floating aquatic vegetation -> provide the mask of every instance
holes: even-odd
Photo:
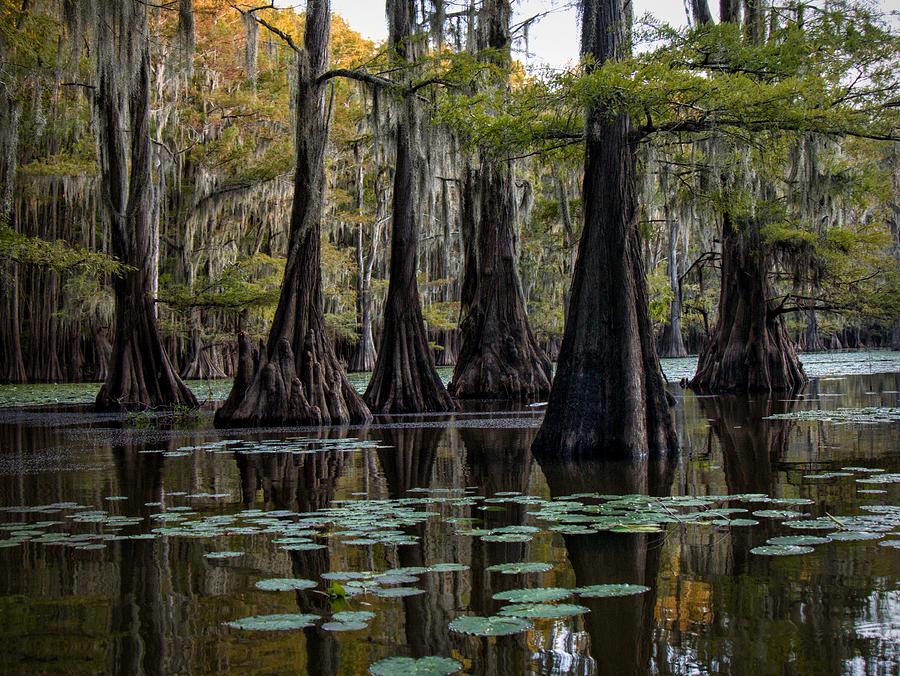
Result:
[[[346,622],[329,622],[321,624],[321,628],[326,631],[333,631],[337,632],[350,631],[356,631],[366,629],[369,623],[356,621],[348,621]]]
[[[393,657],[381,660],[369,666],[369,673],[373,676],[448,676],[458,672],[464,667],[461,663],[451,658],[436,656],[430,656],[417,659],[409,657]]]
[[[518,603],[503,607],[497,612],[501,615],[532,619],[556,619],[584,614],[590,612],[590,609],[584,606],[573,604]]]
[[[831,538],[827,536],[822,537],[818,536],[802,535],[796,536],[784,536],[774,537],[767,540],[767,545],[784,545],[813,546],[830,542]]]
[[[208,552],[203,557],[212,560],[224,560],[232,558],[236,558],[242,556],[244,552],[234,551],[219,551],[215,552]]]
[[[753,554],[769,556],[782,556],[806,554],[810,553],[814,551],[813,547],[794,545],[767,545],[755,547],[750,550]]]
[[[225,623],[228,627],[249,631],[282,631],[300,629],[312,626],[321,617],[314,614],[276,614],[251,616]]]
[[[372,588],[372,592],[377,596],[385,598],[397,598],[417,595],[425,593],[425,590],[412,587],[401,587],[379,588]]]
[[[866,407],[862,408],[841,408],[829,410],[819,409],[804,410],[775,414],[766,417],[765,419],[781,419],[818,422],[854,423],[863,424],[880,423],[900,421],[900,408],[892,407]]]
[[[887,540],[884,540],[878,543],[881,547],[900,549],[900,539],[891,539]]]
[[[641,594],[651,590],[647,586],[636,584],[597,584],[578,588],[573,590],[576,595],[585,598],[618,597]]]
[[[271,578],[258,581],[255,583],[255,587],[260,590],[267,591],[297,591],[315,588],[318,584],[314,581],[306,579],[282,578]]]
[[[455,632],[483,637],[511,635],[527,631],[532,628],[532,624],[523,618],[507,616],[492,616],[488,617],[476,616],[461,616],[456,618],[449,623],[449,629]]]
[[[537,562],[520,562],[516,563],[495,564],[485,569],[490,572],[497,572],[503,574],[514,574],[537,573],[550,571],[553,567],[551,563]]]
[[[791,519],[809,516],[808,514],[786,510],[768,510],[757,510],[752,513],[753,516],[760,517],[782,519]]]
[[[492,598],[496,600],[510,601],[516,603],[531,603],[555,601],[571,597],[572,595],[572,590],[560,588],[544,587],[545,588],[516,589],[499,592],[494,594]]]
[[[880,532],[860,531],[838,531],[829,534],[829,538],[833,541],[838,542],[848,542],[874,540],[880,539],[884,537],[884,533]]]
[[[713,525],[735,527],[746,527],[758,525],[759,521],[751,519],[741,518],[735,519],[717,519],[712,521]]]

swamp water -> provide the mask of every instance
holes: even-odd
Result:
[[[466,411],[449,416],[379,418],[365,429],[214,431],[207,415],[179,426],[37,406],[0,409],[0,673],[282,673],[339,674],[475,673],[482,674],[896,674],[900,666],[900,393],[898,365],[877,353],[892,373],[868,372],[851,360],[831,361],[797,398],[701,397],[679,389],[675,415],[683,451],[669,462],[559,464],[529,454],[541,411]]]

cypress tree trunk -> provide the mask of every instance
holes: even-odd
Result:
[[[663,330],[661,356],[673,358],[687,356],[687,351],[683,341],[681,319],[682,309],[682,299],[679,278],[679,269],[677,261],[677,242],[679,234],[678,221],[669,217],[669,211],[667,206],[665,212],[669,224],[668,261],[668,271],[670,286],[673,293],[673,298],[670,306],[669,321]]]
[[[383,336],[374,372],[365,395],[365,400],[373,411],[384,413],[446,411],[452,409],[452,403],[436,369],[425,326],[416,278],[418,250],[417,195],[417,165],[414,145],[418,137],[414,95],[406,95],[398,112],[396,127],[396,167],[394,177],[391,250],[389,285],[384,309]],[[413,56],[410,45],[415,17],[414,0],[390,0],[388,4],[389,42],[400,63],[408,65]]]
[[[705,392],[748,392],[796,389],[806,382],[806,377],[780,315],[770,300],[774,294],[769,278],[769,258],[756,221],[750,218],[738,225],[727,211],[723,216],[721,285],[717,321],[709,341],[701,353],[696,374],[690,386]]]
[[[460,323],[461,343],[459,355],[449,388],[452,395],[461,398],[479,398],[532,400],[546,397],[550,390],[551,364],[531,332],[517,267],[516,228],[513,167],[510,158],[495,156],[483,149],[480,170],[481,194],[480,226],[478,230],[478,253],[475,286]],[[486,0],[482,7],[479,23],[481,49],[492,49],[490,58],[503,68],[509,64],[511,7],[509,0]],[[506,81],[497,86],[506,87]]]
[[[197,406],[197,400],[178,376],[161,342],[156,321],[153,282],[155,278],[153,244],[150,121],[150,61],[146,5],[135,0],[120,3],[98,3],[97,42],[98,77],[97,102],[100,136],[100,161],[104,201],[114,255],[129,266],[130,270],[114,280],[115,310],[115,333],[113,349],[106,379],[97,396],[96,407],[101,411],[179,405]]]
[[[537,452],[567,456],[588,455],[641,454],[675,449],[677,441],[669,411],[663,378],[655,348],[649,316],[646,282],[641,258],[637,215],[634,147],[628,142],[632,124],[627,114],[616,114],[594,105],[587,110],[584,198],[584,221],[564,337],[547,411],[534,446]],[[582,49],[599,64],[626,54],[626,32],[631,17],[621,0],[586,0],[583,7]]]
[[[4,298],[3,304],[4,316],[0,322],[0,342],[4,347],[0,354],[0,382],[23,383],[27,381],[21,342],[21,318],[19,308],[19,284],[18,265],[13,261],[3,266],[6,270],[0,270],[0,289]],[[18,167],[18,145],[20,114],[20,107],[13,94],[0,82],[0,187],[0,226],[7,226],[15,229],[15,212],[14,208],[15,180]]]
[[[348,371],[364,372],[373,370],[377,356],[374,340],[372,316],[371,282],[379,235],[379,225],[377,221],[372,225],[370,246],[365,252],[362,221],[358,225],[356,235],[357,289],[357,314],[360,330],[360,338],[353,355],[348,364]],[[363,214],[363,167],[358,144],[354,144],[354,157],[356,164],[356,206],[361,218]]]
[[[298,51],[296,166],[287,262],[279,302],[266,346],[255,359],[251,352],[249,339],[243,333],[239,338],[239,364],[233,388],[226,402],[216,413],[215,424],[220,427],[274,424],[343,424],[368,420],[371,414],[347,378],[326,333],[320,259],[321,216],[325,186],[324,155],[327,136],[325,85],[316,80],[327,68],[330,33],[330,0],[310,0],[307,7],[304,48]]]

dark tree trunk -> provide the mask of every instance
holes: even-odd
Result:
[[[460,324],[461,344],[454,374],[449,388],[455,397],[528,400],[543,399],[549,393],[551,374],[550,363],[531,331],[518,272],[514,174],[511,159],[494,156],[483,148],[480,172],[481,192],[480,226],[478,230],[478,271],[474,279],[475,285]],[[511,7],[509,0],[485,0],[479,18],[480,48],[491,50],[489,58],[502,68],[509,64]],[[502,88],[507,86],[504,80],[496,85]]]
[[[600,107],[591,107],[587,116],[584,190],[584,221],[564,337],[548,407],[534,449],[545,454],[598,456],[621,454],[637,455],[674,449],[677,443],[649,316],[647,290],[640,250],[637,215],[634,148],[629,143],[631,123],[627,114],[614,115]],[[631,19],[620,0],[588,0],[583,9],[583,50],[599,63],[624,56],[626,49],[626,31]]]
[[[188,80],[192,77],[195,47],[195,25],[193,0],[179,0],[178,25],[176,39],[176,47],[179,51],[179,64],[184,71]]]
[[[416,148],[417,139],[416,98],[409,94],[402,102],[396,125],[396,166],[394,178],[390,268],[389,285],[384,309],[383,336],[374,372],[365,395],[365,400],[373,411],[383,413],[446,411],[452,409],[452,401],[437,372],[424,321],[416,277],[418,253],[418,225],[416,217],[417,175]],[[415,13],[414,2],[410,0],[392,0],[388,3],[389,41],[400,65],[412,60],[411,45]]]
[[[368,251],[365,251],[363,225],[362,220],[358,226],[356,236],[357,286],[357,319],[359,323],[360,338],[348,365],[348,371],[364,372],[373,370],[377,356],[374,339],[372,316],[371,280],[376,256],[380,229],[379,220],[372,224],[371,239]],[[363,170],[358,143],[354,147],[354,157],[356,161],[356,201],[357,211],[362,219],[363,205]],[[376,213],[376,220],[381,215]]]
[[[668,268],[669,280],[673,295],[672,301],[670,305],[669,321],[663,330],[661,356],[671,358],[684,357],[688,355],[683,341],[681,320],[682,308],[682,299],[677,252],[677,242],[679,233],[678,220],[668,217],[668,208],[666,208],[666,217],[669,222]]]
[[[153,289],[156,261],[153,255],[152,193],[150,123],[150,61],[146,6],[136,2],[121,3],[101,3],[97,26],[97,53],[99,82],[97,96],[104,200],[114,255],[131,268],[113,281],[115,300],[115,337],[107,377],[97,396],[96,407],[101,410],[114,410],[181,405],[197,406],[197,400],[178,376],[162,344],[157,327]],[[126,149],[126,129],[131,147]]]
[[[806,377],[778,310],[770,300],[774,294],[769,279],[769,257],[756,222],[749,219],[738,226],[726,211],[723,219],[721,285],[717,321],[709,341],[701,353],[696,374],[691,382],[692,387],[705,392],[750,392],[794,390],[806,382]]]
[[[3,317],[0,321],[0,342],[4,348],[0,352],[0,382],[13,383],[24,383],[27,379],[21,342],[21,318],[19,306],[19,282],[18,265],[11,261],[0,268],[0,290],[3,296]],[[17,168],[20,107],[13,93],[8,91],[5,85],[0,84],[0,187],[0,225],[16,229],[14,203]]]
[[[561,171],[557,168],[555,177],[557,188],[560,218],[563,226],[564,234],[564,246],[565,252],[564,267],[563,311],[566,318],[569,309],[571,286],[571,281],[574,276],[574,272],[576,257],[575,232],[572,220],[568,192]]]
[[[690,14],[689,19],[692,19],[697,26],[712,22],[712,17],[707,0],[690,0]]]
[[[725,23],[736,23],[740,21],[741,9],[741,0],[720,0],[720,22]]]
[[[347,379],[326,332],[320,258],[321,213],[325,186],[324,157],[327,134],[325,86],[316,79],[327,68],[330,33],[330,9],[328,0],[311,0],[307,6],[304,48],[298,52],[296,166],[287,263],[278,306],[265,348],[256,360],[251,357],[249,340],[244,334],[239,339],[240,358],[234,386],[226,402],[216,413],[215,424],[222,427],[273,424],[344,424],[369,420],[370,414],[365,404]]]
[[[805,341],[804,350],[807,352],[820,352],[825,350],[825,346],[820,333],[818,325],[817,314],[815,310],[807,310],[807,325],[805,335]]]
[[[517,270],[517,265],[512,166],[508,160],[497,161],[486,159],[481,163],[481,223],[478,240],[479,262],[478,281],[471,307],[461,323],[461,348],[449,390],[454,396],[468,398],[514,399],[531,401],[545,398],[550,389],[551,365],[531,331]]]

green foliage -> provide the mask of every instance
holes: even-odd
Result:
[[[669,321],[670,306],[674,298],[674,292],[671,286],[665,267],[665,263],[661,263],[647,278],[649,297],[649,307],[651,320],[657,324],[663,324]]]
[[[193,307],[225,310],[236,313],[252,310],[265,315],[273,312],[279,298],[281,281],[284,273],[285,260],[258,253],[252,256],[238,259],[234,264],[226,267],[217,280],[201,279],[196,282],[193,290],[182,284],[173,284],[165,279],[160,292],[160,301],[183,313]]]
[[[106,275],[124,275],[130,268],[109,255],[70,245],[63,241],[48,241],[39,237],[28,236],[18,232],[6,225],[0,224],[0,258],[21,264],[52,269],[59,273],[77,273],[95,276]]]

